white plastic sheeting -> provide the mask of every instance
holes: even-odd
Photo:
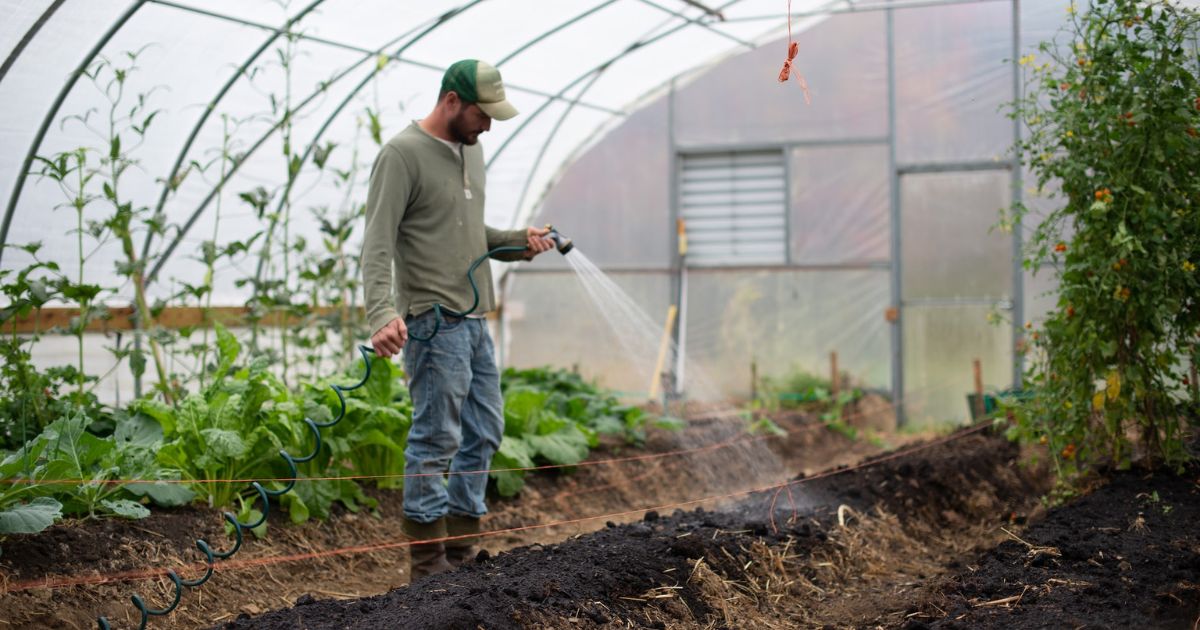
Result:
[[[898,179],[901,225],[891,225],[890,139],[901,167],[1006,161],[1013,130],[1001,107],[1012,95],[1011,1],[893,0],[894,54],[888,55],[885,2],[794,0],[798,15],[824,6],[838,14],[797,18],[792,28],[801,50],[794,70],[806,77],[814,102],[805,105],[799,86],[774,82],[785,52],[783,0],[730,0],[709,3],[730,19],[724,23],[679,0],[499,0],[173,0],[148,0],[100,51],[115,61],[126,51],[142,51],[127,91],[146,94],[159,114],[122,183],[123,198],[154,208],[170,170],[207,104],[230,79],[233,85],[201,127],[183,162],[210,163],[218,156],[224,124],[234,132],[230,151],[243,157],[235,174],[222,184],[214,168],[190,174],[163,206],[172,229],[151,243],[151,258],[164,260],[153,294],[168,296],[180,282],[196,283],[203,272],[195,257],[201,241],[243,239],[266,226],[238,194],[261,187],[279,197],[288,167],[277,125],[285,98],[293,107],[292,151],[301,154],[313,143],[336,143],[326,171],[306,162],[292,190],[292,236],[317,237],[317,218],[335,216],[361,201],[375,146],[366,130],[367,109],[379,112],[385,139],[432,107],[442,68],[460,57],[478,57],[499,64],[521,117],[496,125],[482,140],[489,160],[488,221],[497,225],[552,220],[635,296],[657,320],[675,300],[676,153],[776,148],[788,156],[788,265],[690,271],[686,321],[690,359],[710,367],[725,394],[745,394],[751,360],[767,375],[798,367],[819,372],[829,351],[838,351],[844,370],[869,387],[891,386],[890,275],[899,266],[903,289],[904,391],[912,420],[935,421],[964,417],[970,358],[982,358],[988,385],[1011,384],[1012,329],[987,323],[991,302],[1014,292],[1010,240],[987,230],[1009,194],[1006,171],[905,174]],[[505,335],[509,363],[571,365],[631,392],[646,388],[606,336],[561,260],[543,255],[512,282]],[[10,199],[29,146],[68,76],[132,0],[65,0],[0,79],[0,202]],[[74,260],[74,216],[55,184],[33,176],[21,188],[6,243],[45,242],[43,254],[66,264]],[[104,105],[98,91],[84,78],[67,95],[36,152],[45,156],[84,145],[102,154],[104,144],[79,121],[66,120]],[[1068,0],[1021,1],[1021,55],[1053,36],[1065,18]],[[53,0],[0,0],[0,56],[7,59]],[[255,273],[252,259],[217,268],[216,302],[240,305],[248,292],[234,283]],[[287,81],[277,56],[286,41],[277,37],[243,77],[234,72],[288,20],[310,10],[294,24],[292,76]],[[1053,270],[1046,270],[1017,294],[1031,320],[1053,300]],[[112,286],[119,252],[107,242],[88,258],[87,281]],[[896,82],[895,134],[889,138],[888,79]],[[28,258],[8,248],[1,267],[19,268]],[[102,218],[111,212],[97,201],[87,218]],[[332,171],[354,171],[348,188]],[[126,286],[109,301],[127,301],[132,291]],[[902,251],[892,251],[891,236],[900,230]],[[178,237],[174,255],[163,259],[164,247]],[[929,397],[934,386],[952,393]]]
[[[220,205],[219,243],[244,238],[265,225],[237,195],[261,187],[279,196],[288,171],[281,134],[271,129],[281,118],[285,100],[294,108],[291,152],[302,155],[312,142],[337,144],[325,172],[307,161],[292,190],[292,236],[318,237],[316,215],[331,216],[351,201],[361,201],[375,145],[360,127],[368,107],[380,112],[385,139],[433,107],[442,69],[459,58],[476,57],[499,64],[521,117],[495,126],[483,140],[490,164],[488,221],[503,226],[523,221],[541,197],[549,180],[579,145],[667,79],[735,50],[749,50],[760,37],[781,31],[785,4],[774,0],[729,0],[713,4],[731,21],[723,23],[691,4],[674,0],[559,0],[532,4],[525,0],[442,1],[410,0],[150,0],[141,5],[101,50],[101,56],[120,62],[125,51],[142,51],[126,91],[128,99],[147,93],[152,108],[161,110],[143,144],[132,153],[140,165],[123,179],[121,195],[139,206],[155,208],[164,183],[186,140],[210,100],[272,32],[297,15],[290,79],[283,73],[278,52],[286,47],[286,38],[278,37],[214,107],[183,162],[211,163],[220,152],[223,120],[236,125],[234,149],[247,157],[209,203],[204,202],[219,184],[215,167],[202,176],[193,171],[163,207],[169,224],[188,227],[152,287],[156,296],[170,295],[173,281],[198,283],[202,271],[194,259],[196,246],[211,237]],[[120,16],[138,3],[128,0],[66,0],[35,35],[0,82],[0,102],[5,103],[0,132],[0,199],[8,202],[37,131],[69,75]],[[76,221],[71,210],[57,209],[65,197],[53,183],[32,175],[23,184],[6,239],[9,245],[41,240],[54,256],[68,261],[75,252],[69,233]],[[79,123],[64,119],[104,106],[100,93],[84,77],[70,90],[36,153],[45,157],[84,145],[105,153],[104,142]],[[0,55],[7,59],[52,0],[0,0]],[[217,269],[216,302],[240,305],[249,291],[233,282],[254,273],[253,262]],[[120,253],[109,243],[89,258],[89,281],[108,286],[119,282],[114,265]],[[350,195],[334,184],[333,169],[347,171],[356,160],[361,170]],[[29,259],[11,248],[3,253],[3,269],[19,267]],[[168,244],[157,238],[149,248],[152,261],[161,256]],[[111,213],[99,201],[86,211],[93,220]],[[794,1],[796,12],[831,3]],[[109,301],[126,301],[132,292],[127,286]],[[376,59],[402,51],[381,69]],[[102,108],[89,119],[98,124]]]
[[[893,52],[889,63],[886,11],[832,15],[801,32],[797,70],[806,76],[814,102],[807,106],[797,85],[774,82],[785,46],[783,39],[733,56],[702,73],[686,77],[591,147],[566,169],[547,195],[541,211],[605,269],[640,268],[656,270],[665,294],[644,305],[648,312],[661,319],[679,290],[674,228],[679,157],[697,152],[784,150],[789,160],[789,259],[787,264],[688,269],[685,326],[687,359],[705,367],[726,396],[749,394],[751,362],[765,375],[778,376],[795,369],[826,375],[829,352],[838,352],[841,369],[864,386],[889,390],[894,384],[892,326],[899,326],[904,386],[897,394],[915,426],[966,419],[965,394],[973,389],[972,361],[979,358],[989,390],[1012,386],[1014,360],[1013,307],[1025,307],[1025,318],[1038,318],[1055,298],[1052,268],[1033,278],[1015,271],[1013,235],[995,228],[1013,196],[1012,160],[1013,126],[1003,106],[1014,98],[1013,3],[983,3],[897,8],[892,12]],[[509,296],[520,305],[521,323],[507,340],[508,362],[521,366],[554,361],[521,331],[554,341],[556,352],[587,357],[596,335],[573,337],[576,309],[531,308],[537,294],[567,292],[566,275],[524,272],[562,266],[557,261],[540,261],[517,271]],[[1031,52],[1065,23],[1069,1],[1021,2],[1020,54]],[[892,223],[893,177],[889,169],[888,65],[894,67],[896,200],[900,224]],[[580,360],[581,369],[604,379],[619,378],[629,370],[615,365],[609,348],[602,368]],[[891,325],[885,315],[896,299],[901,306],[901,323]],[[1052,200],[1030,195],[1031,204],[1043,211]],[[900,296],[892,296],[891,273],[899,274]],[[900,251],[893,251],[892,233],[899,232]],[[1017,295],[1014,274],[1024,283]]]

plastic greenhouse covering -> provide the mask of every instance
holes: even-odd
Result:
[[[481,58],[498,66],[520,117],[495,125],[482,139],[488,166],[487,222],[499,228],[553,222],[658,321],[673,303],[684,308],[677,334],[695,380],[722,396],[746,396],[752,370],[775,375],[797,367],[820,372],[833,351],[854,380],[902,399],[910,423],[964,420],[973,358],[981,359],[988,387],[1008,388],[1021,368],[1012,350],[1017,328],[1047,308],[1053,270],[1034,277],[1013,263],[1021,237],[992,230],[1001,209],[1019,196],[1036,205],[1009,153],[1017,131],[1003,109],[1020,89],[1015,59],[1055,36],[1069,3],[1061,0],[795,0],[790,30],[800,49],[795,68],[809,84],[811,104],[794,82],[782,85],[775,78],[787,48],[788,3],[783,0],[457,0],[0,0],[0,103],[0,191],[6,207],[0,239],[8,246],[40,241],[42,258],[75,256],[75,216],[56,183],[38,175],[36,159],[84,146],[103,154],[104,93],[74,70],[100,59],[137,61],[125,93],[144,96],[156,116],[144,137],[124,139],[139,164],[123,176],[122,196],[161,213],[169,228],[159,238],[138,237],[137,247],[152,269],[150,296],[165,299],[203,277],[198,250],[208,238],[225,245],[262,229],[263,217],[245,199],[260,189],[270,194],[269,213],[284,195],[293,201],[292,236],[320,242],[322,221],[363,200],[375,143],[372,124],[384,140],[432,109],[443,70],[457,58]],[[589,377],[634,396],[647,392],[650,366],[630,366],[562,258],[544,256],[529,264],[504,267],[498,334],[504,364],[576,366]],[[692,211],[682,193],[686,165],[754,152],[779,156],[781,258],[770,264],[681,258],[676,251],[676,221]],[[109,241],[87,260],[88,281],[121,289],[105,301],[128,305],[134,292],[119,274],[120,244]],[[254,262],[216,268],[214,303],[245,304]],[[105,379],[105,396],[128,390],[131,376],[123,368]],[[30,262],[27,252],[7,247],[0,268],[17,269]],[[218,161],[223,141],[237,158],[229,172],[199,167]],[[37,350],[48,364],[71,349],[47,343]],[[289,152],[304,157],[288,190]],[[98,354],[107,340],[90,340]]]

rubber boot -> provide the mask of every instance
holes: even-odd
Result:
[[[448,536],[452,538],[445,543],[447,559],[452,566],[457,567],[474,560],[479,552],[478,542],[480,538],[476,535],[481,531],[480,519],[471,517],[451,514],[446,517],[447,529]],[[468,536],[461,538],[454,538],[459,536]]]
[[[430,523],[421,523],[404,517],[402,529],[415,542],[409,546],[410,554],[410,584],[424,577],[453,570],[453,566],[447,561],[447,555],[444,542],[425,543],[420,541],[439,540],[447,536],[446,519],[439,519]]]

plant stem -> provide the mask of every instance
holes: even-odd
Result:
[[[291,189],[300,169],[292,167],[292,152],[291,143],[293,127],[291,106],[292,102],[292,62],[295,56],[293,33],[287,33],[283,63],[285,83],[283,139],[285,160],[288,176],[282,199],[283,225],[283,281],[281,289],[287,303],[283,309],[283,321],[279,322],[282,359],[282,380],[287,386],[289,370],[288,333],[287,319],[290,314],[290,254],[291,244],[290,239]]]
[[[75,153],[77,160],[78,189],[73,203],[77,216],[78,279],[79,286],[84,284],[84,275],[85,255],[83,240],[83,211],[86,204],[85,193],[84,153],[82,149]],[[78,359],[77,390],[81,401],[84,394],[84,336],[89,316],[91,299],[80,297],[80,325],[76,332]]]
[[[129,275],[134,285],[135,293],[136,325],[139,332],[153,327],[153,321],[146,297],[144,272],[138,260],[132,237],[131,225],[133,212],[131,207],[123,208],[119,196],[119,182],[122,174],[124,157],[119,152],[109,158],[109,179],[111,183],[111,201],[117,213],[116,227],[129,267]],[[172,396],[170,392],[170,383],[165,369],[160,345],[154,337],[149,337],[152,355],[159,380],[159,387],[166,402],[172,405]],[[111,101],[109,112],[109,139],[112,144],[119,136],[117,129],[117,107],[120,102],[124,89],[124,81],[118,81],[117,94]]]

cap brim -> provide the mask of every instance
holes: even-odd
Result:
[[[519,112],[506,100],[491,103],[477,102],[478,107],[485,113],[493,119],[502,121],[510,119],[516,116]]]

